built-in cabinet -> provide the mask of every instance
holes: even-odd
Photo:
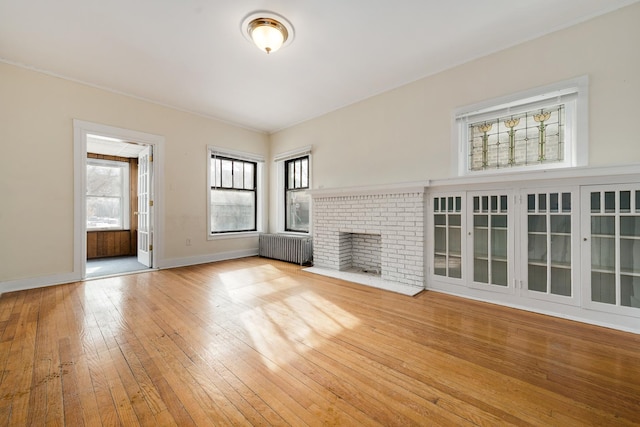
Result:
[[[615,326],[621,322],[623,329],[640,330],[640,176],[619,176],[570,178],[553,180],[503,181],[499,183],[465,184],[430,188],[428,200],[431,207],[427,221],[428,238],[427,247],[427,288],[453,293],[577,319]],[[602,185],[590,185],[602,181],[610,182]]]
[[[638,185],[592,186],[582,188],[583,227],[589,231],[589,236],[584,239],[586,252],[583,258],[589,274],[583,274],[583,281],[589,284],[589,298],[587,302],[591,308],[632,315],[640,312],[640,184]]]

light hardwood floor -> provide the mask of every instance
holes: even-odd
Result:
[[[84,282],[6,294],[0,296],[0,425],[134,426],[241,425],[534,425],[547,426],[596,425],[640,425],[640,336],[430,292],[408,297],[303,272],[295,265],[257,258],[237,260]]]

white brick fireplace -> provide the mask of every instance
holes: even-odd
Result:
[[[309,271],[414,295],[424,289],[425,281],[424,252],[425,186],[421,184],[328,190],[312,190],[313,204],[313,231],[314,265]]]

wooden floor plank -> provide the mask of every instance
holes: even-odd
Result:
[[[255,257],[241,259],[2,294],[0,298],[0,425],[266,425],[442,425],[623,426],[640,425],[640,336],[431,292],[409,297],[304,272],[299,266]]]

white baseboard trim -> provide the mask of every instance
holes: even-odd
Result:
[[[181,267],[228,260],[247,257],[256,256],[258,255],[258,251],[257,247],[252,249],[224,252],[220,253],[197,256],[180,258],[166,259],[160,261],[158,267],[162,269]]]
[[[79,273],[72,272],[54,275],[20,279],[8,281],[0,282],[0,295],[4,293],[32,289],[49,286],[78,282],[82,280]],[[162,269],[174,268],[207,263],[235,259],[254,256],[258,256],[258,248],[253,249],[234,251],[191,257],[168,259],[160,260],[157,268]]]
[[[76,282],[81,280],[80,274],[72,272],[73,273],[65,273],[47,276],[29,278],[0,282],[0,294],[10,292],[32,289],[43,287]]]

